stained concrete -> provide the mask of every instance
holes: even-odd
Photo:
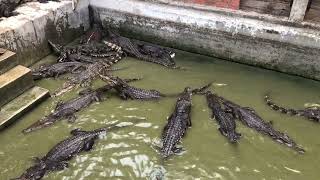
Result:
[[[13,52],[5,49],[2,49],[0,48],[0,75],[6,72],[15,66],[19,64],[18,63],[16,57],[16,53]],[[4,53],[1,54],[1,52],[2,52]]]
[[[0,76],[0,107],[13,99],[21,94],[28,89],[34,86],[34,83],[31,71],[29,68],[24,67],[20,65],[18,65]]]
[[[35,106],[39,103],[41,102],[48,97],[49,97],[49,91],[45,89],[36,86],[30,89],[21,95],[19,96],[14,100],[2,107],[0,111],[0,130],[6,127],[15,121],[19,118],[24,114],[29,111]]]
[[[123,35],[172,47],[188,51],[217,57],[241,63],[252,65],[318,80],[320,80],[320,32],[318,26],[303,23],[297,24],[285,19],[279,19],[272,17],[254,17],[250,15],[245,16],[241,13],[229,11],[222,12],[221,9],[210,8],[197,8],[189,6],[167,2],[130,0],[112,1],[114,0],[91,0],[90,4],[93,10],[94,17],[95,21],[102,22],[105,27],[113,27],[119,29]]]
[[[19,64],[27,66],[32,64],[50,53],[50,49],[46,40],[51,39],[63,44],[66,44],[82,34],[86,30],[89,28],[89,21],[88,0],[83,0],[78,5],[76,10],[73,10],[72,3],[70,0],[66,1],[56,2],[51,1],[46,3],[31,2],[23,5],[16,10],[19,14],[19,15],[7,18],[1,21],[0,22],[0,46],[11,50],[17,53],[17,59]]]

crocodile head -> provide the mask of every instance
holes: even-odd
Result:
[[[279,132],[276,132],[275,137],[277,138],[276,140],[280,143],[285,144],[285,145],[294,149],[298,152],[302,154],[305,153],[305,150],[301,147],[296,144],[287,134]]]
[[[230,131],[232,132],[228,132],[227,135],[227,136],[230,141],[230,142],[235,143],[239,140],[241,135],[238,133],[234,131]]]
[[[32,75],[34,80],[37,80],[47,76],[47,75],[49,72],[49,66],[45,65],[41,65],[41,66],[38,67],[40,68],[34,69],[32,71]]]
[[[42,128],[49,126],[54,123],[54,121],[58,118],[54,115],[49,115],[34,123],[32,125],[27,128],[21,131],[24,133],[29,133]]]
[[[309,107],[311,108],[306,108],[303,113],[303,116],[307,117],[307,118],[312,120],[315,121],[319,122],[320,120],[320,108],[318,107]]]
[[[187,100],[185,101],[190,101],[192,94],[192,89],[190,87],[186,87],[182,93],[180,95],[178,99],[178,101]]]
[[[186,94],[184,93],[191,94],[192,94],[192,89],[189,87],[187,87],[185,88],[183,93]]]
[[[165,66],[172,67],[176,65],[174,60],[172,59],[175,57],[175,53],[169,49],[167,48],[163,48],[156,46],[141,44],[143,45],[138,45],[139,49],[138,50],[143,54],[149,56],[157,63],[161,64]]]
[[[59,44],[53,43],[53,41],[49,40],[48,39],[48,43],[49,45],[52,49],[55,54],[60,55],[62,53],[63,49],[63,47]]]

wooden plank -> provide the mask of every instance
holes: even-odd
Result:
[[[251,11],[260,13],[273,15],[280,16],[284,16],[289,17],[290,11],[290,1],[292,0],[241,0],[240,3],[240,9],[246,11]]]
[[[292,6],[290,14],[289,20],[297,22],[302,21],[303,21],[306,13],[307,8],[309,1],[310,0],[294,0]]]

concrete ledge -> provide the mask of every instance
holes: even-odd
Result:
[[[33,87],[9,103],[4,106],[0,111],[0,130],[14,122],[24,114],[29,111],[35,106],[46,98],[49,97],[49,91],[45,89],[38,87]]]
[[[189,7],[153,2],[134,0],[123,0],[119,1],[107,0],[102,1],[96,0],[91,0],[90,4],[93,10],[95,21],[100,21],[105,26],[111,26],[117,28],[125,35],[137,38],[141,40],[150,41],[180,49],[193,52],[217,57],[241,63],[258,66],[283,72],[302,76],[313,79],[320,80],[320,31],[312,28],[305,28],[267,21],[240,16],[235,13],[218,13]]]
[[[10,69],[16,66],[17,65],[18,65],[17,59],[16,58],[16,54],[13,52],[8,50],[4,50],[4,54],[0,55],[0,75],[4,73]]]
[[[145,1],[176,6],[183,7],[205,11],[213,12],[219,14],[227,15],[231,15],[234,17],[242,17],[252,19],[257,19],[262,20],[266,22],[268,22],[285,25],[293,27],[307,28],[312,29],[316,29],[320,30],[320,24],[309,22],[303,21],[305,22],[295,22],[288,19],[290,18],[283,16],[276,16],[268,14],[262,14],[257,12],[251,11],[235,10],[210,6],[192,3],[192,2],[177,1],[167,0],[139,0],[141,1]]]
[[[21,94],[26,90],[34,86],[34,83],[32,75],[31,70],[27,68],[20,65],[18,65],[0,76],[0,107],[13,99]]]
[[[47,39],[53,39],[63,44],[70,42],[80,35],[87,29],[89,28],[89,23],[88,0],[82,0],[75,12],[72,7],[72,2],[69,0],[67,1],[42,3],[34,2],[28,3],[23,5],[16,10],[19,14],[19,15],[8,18],[0,22],[0,46],[11,50],[17,53],[17,59],[19,64],[28,66],[50,53],[50,50],[47,43]]]

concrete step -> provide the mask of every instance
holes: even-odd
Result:
[[[18,62],[16,57],[16,53],[15,53],[11,51],[0,48],[0,75],[6,72],[11,69],[17,65],[18,65]]]
[[[18,65],[8,71],[0,76],[0,107],[7,103],[13,99],[21,94],[28,89],[29,89],[34,86],[34,82],[32,76],[31,70],[30,69],[20,65]]]
[[[48,97],[49,97],[49,91],[43,88],[36,86],[28,90],[13,100],[2,107],[0,111],[0,130],[6,127],[17,120],[19,118],[24,114],[29,111],[38,104],[44,100]]]

